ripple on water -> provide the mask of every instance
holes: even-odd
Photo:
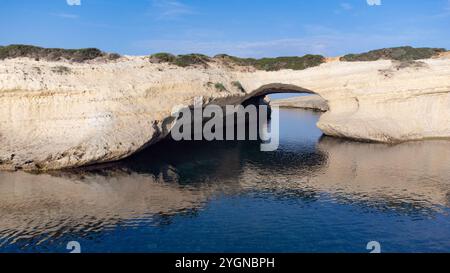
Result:
[[[448,215],[450,203],[450,141],[438,140],[390,145],[353,142],[324,137],[315,126],[319,114],[298,110],[281,110],[280,150],[268,153],[259,152],[259,142],[182,143],[164,142],[123,162],[81,170],[46,174],[14,173],[0,173],[0,251],[11,252],[64,252],[67,241],[76,240],[81,242],[85,251],[100,252],[170,251],[295,252],[299,251],[328,252],[332,251],[365,252],[365,244],[371,240],[382,241],[384,251],[444,251],[450,249],[450,223]]]

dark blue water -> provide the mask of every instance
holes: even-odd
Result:
[[[68,252],[65,247],[69,241],[79,241],[82,252],[367,252],[366,246],[369,241],[379,241],[383,252],[450,252],[450,141],[413,142],[397,145],[358,143],[323,137],[315,125],[319,114],[300,110],[281,110],[281,148],[274,152],[259,152],[259,142],[172,143],[165,142],[121,163],[70,172],[45,174],[11,173],[0,173],[0,252]]]

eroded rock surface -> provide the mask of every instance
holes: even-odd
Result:
[[[327,102],[321,97],[317,95],[310,95],[308,96],[294,97],[290,98],[273,100],[269,101],[271,106],[276,106],[284,108],[297,108],[311,110],[315,111],[324,112],[328,111],[329,109]]]
[[[401,66],[389,60],[370,62],[331,62],[301,71],[285,70],[270,72],[230,67],[216,61],[205,67],[182,67],[161,63],[151,63],[147,57],[124,57],[118,60],[105,63],[75,63],[38,61],[26,58],[0,60],[0,169],[14,170],[19,168],[29,170],[39,169],[46,170],[74,167],[122,159],[163,138],[168,134],[173,121],[171,111],[176,105],[191,106],[195,97],[203,97],[204,103],[229,104],[238,104],[252,97],[265,95],[273,92],[290,91],[316,93],[328,102],[330,110],[321,116],[318,126],[326,135],[363,140],[385,142],[394,142],[432,138],[450,138],[450,59],[440,58],[422,60],[420,66],[411,65]]]

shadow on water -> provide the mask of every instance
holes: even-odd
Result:
[[[261,152],[259,141],[234,142],[177,142],[167,140],[149,148],[122,162],[67,172],[56,172],[47,174],[13,173],[0,173],[0,251],[32,251],[36,250],[55,251],[55,246],[73,238],[83,238],[87,241],[98,240],[110,233],[115,234],[121,230],[123,235],[135,230],[134,237],[145,236],[138,232],[162,232],[168,226],[177,227],[178,217],[185,217],[184,225],[203,223],[202,228],[210,232],[211,227],[201,221],[207,214],[210,219],[233,210],[233,217],[245,217],[247,212],[237,211],[234,205],[214,210],[214,206],[229,199],[272,204],[263,211],[271,216],[266,222],[268,231],[277,223],[282,224],[291,221],[292,226],[298,225],[300,216],[292,216],[292,220],[280,219],[280,211],[294,206],[296,213],[305,209],[309,218],[307,225],[324,225],[322,218],[345,211],[342,207],[351,208],[347,219],[356,219],[368,214],[386,221],[397,215],[414,219],[424,219],[438,217],[448,210],[450,191],[450,142],[442,140],[405,143],[393,146],[381,144],[358,143],[321,136],[315,125],[319,114],[296,110],[283,110],[281,114],[281,132],[280,148],[273,152]],[[353,229],[355,224],[343,225],[343,232]],[[171,236],[189,236],[181,230]],[[360,230],[366,230],[366,226],[361,224]],[[143,247],[134,250],[143,251],[148,248]],[[230,229],[241,227],[230,224]],[[288,229],[285,236],[291,236]],[[309,213],[312,206],[314,213]]]

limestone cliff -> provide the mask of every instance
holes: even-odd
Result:
[[[216,61],[206,66],[180,67],[164,63],[151,63],[148,57],[124,57],[117,60],[105,62],[72,63],[61,61],[41,61],[25,58],[8,59],[0,61],[0,169],[41,169],[46,170],[80,166],[122,159],[163,138],[168,134],[173,121],[170,115],[173,107],[177,105],[192,106],[195,97],[203,97],[205,103],[238,104],[252,97],[284,91],[315,93],[327,101],[330,108],[320,119],[318,126],[326,135],[371,141],[388,142],[450,137],[450,60],[444,57],[424,60],[418,65],[403,65],[387,60],[368,62],[332,62],[304,70],[259,71],[252,69],[237,69]]]
[[[329,110],[327,103],[324,99],[317,95],[311,95],[307,96],[295,97],[283,99],[278,99],[270,101],[270,106],[277,106],[283,108],[297,108],[316,111],[325,112]]]

